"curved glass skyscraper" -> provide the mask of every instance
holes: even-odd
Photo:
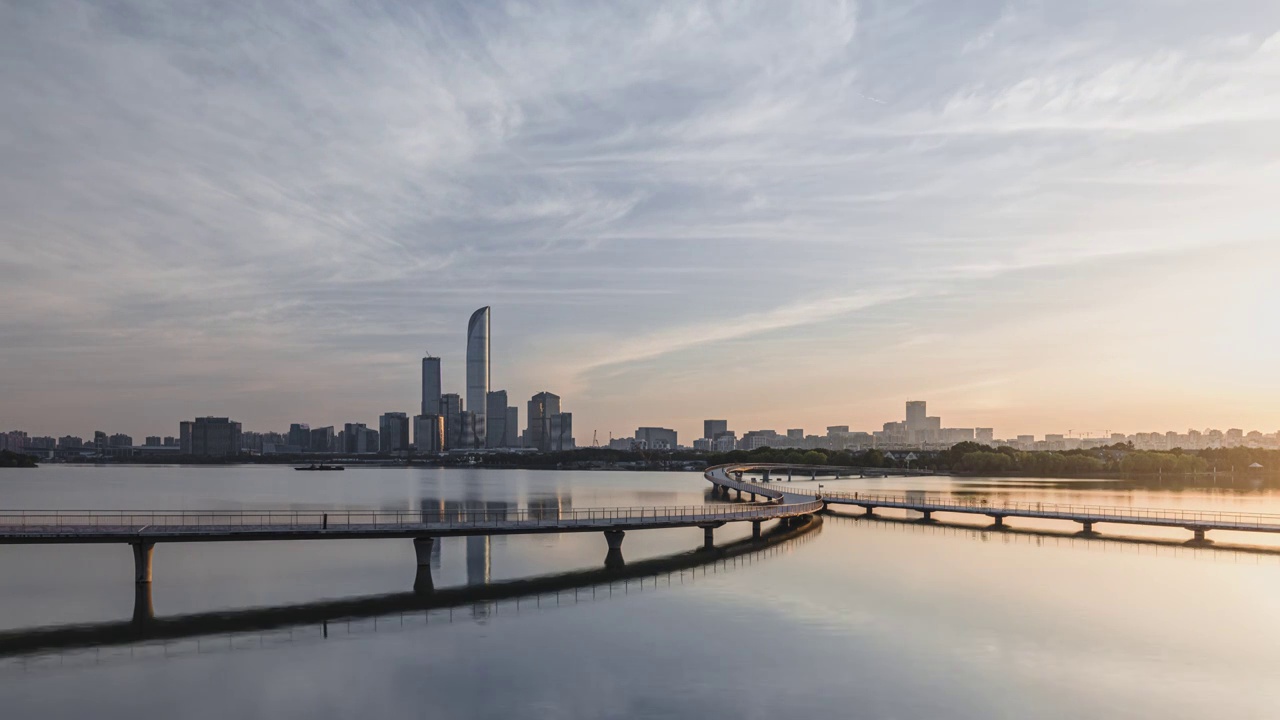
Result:
[[[467,330],[466,391],[465,407],[473,415],[475,426],[475,442],[478,447],[485,447],[485,416],[487,396],[490,385],[490,364],[489,360],[490,332],[490,307],[486,306],[474,312],[469,321]]]

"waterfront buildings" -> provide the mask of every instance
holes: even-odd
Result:
[[[303,423],[292,423],[287,434],[286,444],[292,446],[300,448],[305,451],[311,446],[311,430],[309,424]]]

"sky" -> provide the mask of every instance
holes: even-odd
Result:
[[[1280,4],[1270,0],[723,2],[86,2],[0,2],[0,428],[48,434],[176,435],[180,419],[227,415],[256,431],[375,421],[383,411],[418,411],[421,356],[441,356],[446,390],[463,394],[466,319],[478,306],[492,306],[492,383],[519,404],[542,389],[560,394],[581,446],[652,424],[678,429],[682,443],[700,436],[702,418],[727,418],[731,429],[873,429],[904,416],[903,401],[923,398],[946,427],[994,426],[997,435],[1280,428],[1280,335]]]

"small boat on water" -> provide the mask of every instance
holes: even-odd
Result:
[[[339,465],[313,464],[306,467],[295,467],[294,469],[298,471],[341,471],[345,470],[345,467]]]

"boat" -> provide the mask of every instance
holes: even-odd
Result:
[[[306,467],[296,467],[293,469],[300,471],[344,471],[346,467],[338,465],[313,464]]]

